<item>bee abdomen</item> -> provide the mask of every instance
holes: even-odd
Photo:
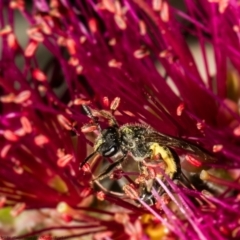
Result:
[[[164,168],[165,174],[166,174],[172,179],[176,178],[179,174],[181,171],[179,158],[177,154],[172,150],[164,146],[161,146],[157,143],[153,143],[150,145],[150,149],[152,153],[151,155],[151,159],[156,159],[157,157],[161,157],[161,158],[164,162],[166,165],[165,170]]]

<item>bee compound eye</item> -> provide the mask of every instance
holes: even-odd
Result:
[[[111,148],[103,152],[103,156],[107,157],[111,157],[112,156],[117,152],[117,148],[114,146],[111,147]]]

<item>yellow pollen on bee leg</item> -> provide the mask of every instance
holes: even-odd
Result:
[[[155,159],[160,153],[161,157],[166,164],[166,166],[165,173],[171,178],[172,178],[174,173],[177,172],[177,166],[175,162],[174,158],[171,152],[168,148],[160,146],[158,143],[153,143],[150,147],[151,152],[152,150],[151,159]]]

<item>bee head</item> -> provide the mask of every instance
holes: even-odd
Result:
[[[101,132],[101,135],[99,139],[97,139],[95,146],[95,147],[100,154],[105,157],[111,157],[115,155],[118,151],[120,147],[120,139],[118,129],[115,127],[108,127]]]

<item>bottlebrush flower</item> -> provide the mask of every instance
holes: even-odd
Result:
[[[29,6],[22,0],[0,1],[0,37],[1,42],[0,79],[1,90],[0,153],[1,162],[0,175],[0,219],[3,225],[1,235],[16,237],[39,236],[39,239],[52,239],[55,235],[67,240],[90,235],[94,239],[237,239],[240,235],[239,214],[239,192],[240,144],[239,89],[240,50],[239,41],[239,4],[237,0],[226,1],[184,0],[185,11],[180,10],[164,0],[87,0],[81,1],[59,0],[33,0]],[[179,152],[182,170],[189,178],[190,184],[176,183],[163,174],[165,181],[156,177],[158,184],[163,190],[163,194],[159,195],[156,188],[151,190],[157,204],[151,205],[143,201],[131,176],[142,177],[133,169],[117,169],[101,190],[90,183],[101,163],[99,156],[95,159],[98,164],[86,165],[79,171],[79,165],[91,151],[89,147],[95,135],[82,133],[96,130],[89,124],[89,120],[81,105],[86,105],[95,111],[109,108],[110,103],[116,96],[122,99],[115,116],[120,124],[133,122],[146,123],[159,132],[178,137],[200,146],[212,156],[211,160],[198,158],[194,155]],[[130,182],[125,188],[125,193],[115,191],[115,195],[103,191],[105,187],[110,189],[115,177],[121,183],[125,176]],[[22,45],[17,34],[18,13],[29,24],[23,32],[29,40]],[[187,40],[191,38],[201,54],[194,59]],[[194,174],[203,180],[203,187],[191,180]],[[208,48],[212,49],[214,58],[214,68],[208,56]],[[46,54],[40,59],[39,54],[45,50]],[[24,216],[31,216],[31,221],[25,220]],[[100,123],[105,127],[106,121]]]

